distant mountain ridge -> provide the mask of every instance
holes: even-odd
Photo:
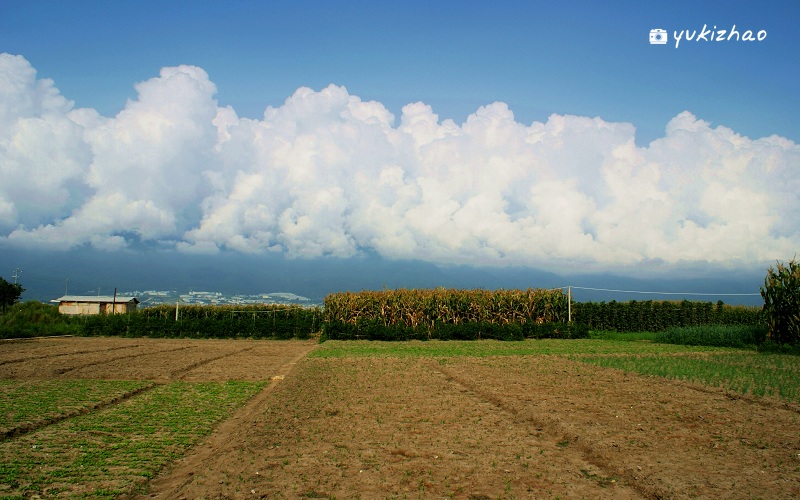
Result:
[[[572,289],[575,301],[682,300],[723,301],[730,304],[762,305],[758,291],[765,275],[754,272],[698,272],[696,276],[640,278],[603,274],[579,274],[565,275],[531,268],[509,267],[440,266],[420,261],[391,261],[372,255],[347,259],[325,258],[311,260],[291,259],[273,255],[245,255],[225,252],[215,255],[191,255],[170,251],[132,251],[111,253],[88,249],[52,252],[3,249],[0,259],[0,272],[8,281],[16,268],[21,270],[20,282],[24,287],[23,300],[49,301],[66,294],[94,295],[141,290],[166,290],[184,294],[194,291],[209,291],[228,296],[279,293],[295,294],[317,304],[330,292],[372,290],[390,288],[483,288],[487,289],[585,287],[605,290]],[[618,290],[750,295],[667,295],[612,292],[606,290]]]

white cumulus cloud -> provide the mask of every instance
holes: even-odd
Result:
[[[506,104],[497,102],[479,108],[462,124],[440,119],[431,107],[421,102],[407,104],[397,118],[379,102],[364,101],[335,84],[318,91],[303,87],[258,119],[241,118],[231,107],[220,107],[214,98],[216,87],[204,70],[189,65],[163,69],[159,75],[135,85],[137,95],[115,117],[105,117],[90,109],[75,109],[50,80],[37,78],[35,69],[22,57],[0,53],[0,244],[69,248],[86,245],[112,250],[143,244],[195,252],[279,252],[296,258],[349,257],[369,250],[392,259],[416,259],[452,264],[558,266],[562,269],[632,269],[654,263],[664,266],[703,263],[727,266],[756,266],[795,255],[800,243],[800,146],[780,136],[751,139],[683,111],[666,125],[664,136],[644,147],[635,145],[635,126],[596,118],[554,114],[545,123],[520,124]]]

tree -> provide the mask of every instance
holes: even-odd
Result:
[[[11,306],[18,302],[24,289],[20,284],[14,283],[10,283],[0,276],[0,304],[2,307],[3,313],[5,313],[7,306]]]
[[[800,263],[793,260],[786,265],[777,261],[776,268],[770,267],[763,287],[759,287],[764,301],[763,311],[770,329],[770,339],[781,344],[788,343],[800,343]]]

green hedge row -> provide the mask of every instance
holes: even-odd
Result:
[[[590,302],[572,304],[572,321],[588,327],[593,330],[613,330],[623,332],[643,331],[658,332],[669,328],[706,325],[747,325],[752,326],[763,324],[760,307],[735,306],[727,305],[720,301],[716,303],[682,300],[684,301],[670,301]]]
[[[306,339],[321,329],[321,311],[317,308],[306,308],[282,306],[185,306],[179,308],[177,321],[174,306],[163,305],[151,308],[145,308],[129,314],[99,316],[89,316],[82,318],[84,335],[167,338],[267,338],[286,339],[295,338]]]
[[[469,340],[492,339],[509,341],[530,338],[588,338],[589,328],[582,325],[559,323],[511,323],[501,324],[486,322],[470,322],[458,324],[436,322],[432,328],[425,326],[412,327],[401,324],[387,325],[379,320],[363,320],[355,324],[339,321],[328,321],[322,324],[322,340],[371,340],[394,341],[417,340]]]
[[[274,305],[244,306],[180,306],[176,322],[175,306],[166,305],[149,308],[143,308],[129,314],[78,316],[66,316],[59,313],[57,307],[47,304],[31,301],[14,305],[6,314],[0,314],[0,338],[25,338],[58,335],[143,337],[164,338],[267,338],[286,339],[295,338],[306,339],[320,331],[322,316],[320,308],[304,308]]]

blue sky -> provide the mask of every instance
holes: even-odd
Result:
[[[386,2],[30,1],[2,0],[0,12],[0,248],[58,251],[90,248],[99,252],[166,251],[181,254],[281,255],[293,259],[378,257],[387,261],[419,261],[438,265],[518,267],[565,273],[614,273],[627,276],[691,276],[708,269],[759,271],[776,260],[790,260],[800,247],[800,68],[798,50],[799,2]],[[687,41],[688,35],[705,28],[767,33],[762,41]],[[671,39],[666,45],[650,45],[649,31],[664,28]]]
[[[302,85],[318,90],[334,82],[366,100],[381,101],[396,115],[407,102],[424,101],[441,117],[462,121],[479,107],[497,100],[508,103],[520,123],[545,120],[552,113],[598,116],[610,121],[626,121],[638,126],[640,143],[661,135],[668,120],[685,109],[716,125],[722,124],[752,138],[778,134],[799,141],[800,67],[796,50],[800,8],[797,2],[563,2],[514,1],[510,2],[344,2],[298,1],[257,2],[159,1],[114,2],[82,0],[78,2],[5,0],[0,7],[0,50],[25,56],[43,77],[52,78],[62,93],[81,107],[92,107],[106,115],[115,115],[134,94],[133,83],[151,78],[161,67],[188,64],[203,67],[217,86],[220,105],[232,105],[241,116],[259,118],[267,105],[278,105]],[[701,30],[703,25],[768,31],[767,39],[759,43],[684,43],[683,47],[648,45],[650,28]]]

